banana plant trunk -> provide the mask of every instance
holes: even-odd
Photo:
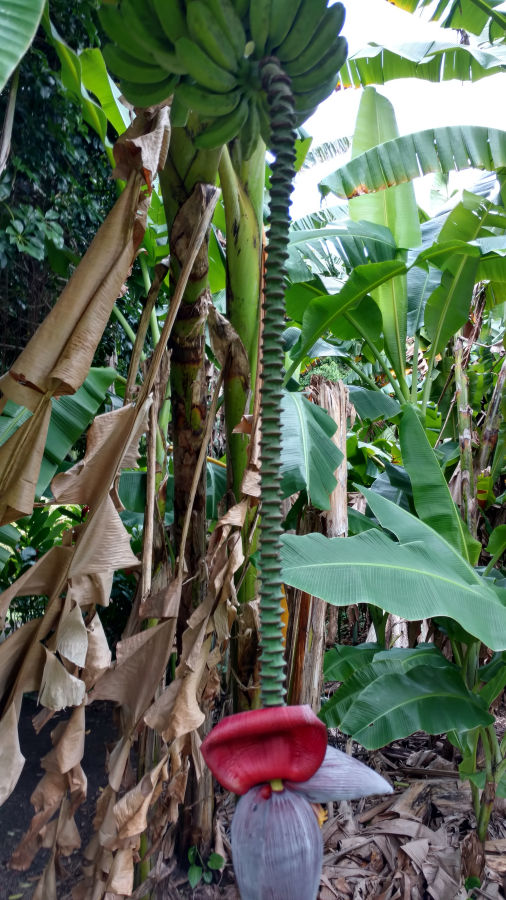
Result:
[[[201,247],[191,272],[171,338],[171,408],[174,476],[174,539],[176,556],[184,554],[184,582],[178,618],[177,635],[178,650],[181,650],[181,638],[192,610],[203,601],[207,588],[204,563],[206,548],[206,469],[201,473],[195,498],[187,547],[181,548],[181,534],[192,483],[206,427],[207,411],[207,389],[205,373],[205,325],[211,297],[208,281],[208,234]],[[198,124],[196,117],[190,116],[186,127],[173,129],[168,157],[160,178],[171,248],[170,274],[171,290],[175,287],[186,258],[188,246],[205,206],[208,187],[215,186],[221,149],[210,151],[197,151],[193,141]],[[182,855],[194,844],[206,851],[211,845],[213,797],[211,779],[198,780],[193,769],[189,775],[181,840]]]

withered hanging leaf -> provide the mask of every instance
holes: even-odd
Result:
[[[69,564],[72,557],[73,549],[61,546],[54,546],[46,553],[8,588],[0,594],[0,625],[3,627],[6,614],[11,600],[19,596],[46,595],[52,594],[55,586],[61,578],[61,574]]]
[[[208,322],[211,345],[213,352],[226,372],[228,378],[239,378],[245,391],[249,387],[250,369],[248,357],[244,346],[238,334],[227,318],[220,313],[212,304],[208,314]]]
[[[126,179],[132,169],[142,172],[150,191],[155,177],[162,170],[166,160],[170,139],[170,109],[166,106],[156,110],[154,114],[147,110],[142,110],[136,117],[134,121],[124,133],[120,136],[113,149],[116,167],[112,175],[117,178]]]
[[[95,612],[93,618],[87,626],[88,638],[88,647],[82,676],[88,690],[91,688],[96,681],[110,666],[112,657],[105,633],[99,615]]]
[[[38,618],[29,621],[13,632],[0,645],[0,700],[2,700],[12,687],[12,683],[19,669],[21,660],[26,656],[42,619]],[[25,687],[26,691],[36,690],[38,686],[37,676],[35,672],[32,686]],[[40,652],[40,661],[44,660],[41,647]]]
[[[54,654],[45,648],[46,660],[40,686],[39,701],[42,705],[50,709],[59,710],[71,706],[80,706],[85,696],[85,685],[83,681],[70,674]]]
[[[60,618],[56,635],[56,649],[60,655],[80,668],[84,667],[88,646],[88,633],[83,618],[80,606],[71,603],[68,594]]]
[[[139,409],[131,404],[96,417],[88,430],[85,456],[71,468],[53,478],[51,485],[52,491],[57,503],[77,503],[95,506],[102,498],[104,491],[108,491],[119,468],[136,464],[139,438],[146,429],[150,400]]]
[[[105,571],[91,574],[73,575],[70,580],[69,587],[69,596],[78,603],[81,607],[95,605],[108,606],[110,601],[110,597],[114,573],[112,569]]]
[[[107,769],[109,777],[109,784],[115,792],[119,792],[121,786],[128,761],[133,740],[133,736],[129,735],[123,735],[118,741],[108,756],[107,765]]]
[[[57,772],[64,774],[80,764],[84,754],[85,734],[85,708],[83,704],[74,710],[69,720],[58,724],[51,734],[53,749],[46,754],[41,760],[42,767],[49,772]]]
[[[169,656],[172,651],[176,622],[172,619],[118,643],[116,650],[117,654],[116,664],[99,679],[89,697],[90,702],[97,699],[115,700],[123,706],[126,714],[125,732],[127,732],[141,717],[151,702],[167,664]],[[139,672],[143,672],[143,677],[139,680]]]
[[[20,517],[31,513],[44,450],[51,416],[51,396],[38,394],[34,415],[27,419],[0,448],[0,493],[2,500],[0,507],[0,526]],[[4,389],[0,378],[0,389]]]
[[[139,783],[116,802],[114,812],[118,833],[118,838],[121,840],[141,834],[147,826],[147,816],[148,810],[155,797],[156,790],[160,780],[167,780],[167,763],[168,755],[166,754],[150,772],[145,774]]]
[[[32,900],[57,900],[56,876],[54,855],[51,855],[50,859],[45,868],[37,884]]]
[[[197,696],[201,680],[205,670],[211,644],[210,636],[201,648],[197,665],[193,671],[189,669],[182,677],[177,677],[157,699],[145,714],[144,719],[147,725],[157,731],[165,741],[169,742],[193,731],[203,723],[205,716],[198,703]]]
[[[119,568],[130,568],[139,566],[139,561],[130,548],[130,538],[118,514],[110,497],[106,496],[93,516],[93,520],[86,524],[78,539],[68,574],[72,578],[86,574],[100,574],[107,570],[112,571]]]
[[[114,855],[106,887],[108,892],[123,896],[131,896],[134,886],[134,866],[133,851],[130,849],[119,849]]]
[[[10,868],[21,871],[29,869],[34,858],[42,844],[45,827],[59,808],[64,797],[67,786],[67,779],[61,773],[53,772],[45,774],[31,795],[30,801],[35,810],[29,828],[14,851],[9,862]]]
[[[17,725],[18,717],[15,704],[11,703],[0,720],[0,805],[2,805],[12,792],[18,780],[24,765],[25,759],[21,752],[19,742]]]

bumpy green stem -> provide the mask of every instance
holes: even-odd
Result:
[[[263,59],[260,65],[263,86],[267,94],[271,116],[271,148],[276,157],[272,169],[270,214],[267,265],[265,287],[263,336],[262,341],[262,434],[261,449],[262,471],[262,516],[260,558],[260,570],[262,586],[260,606],[262,655],[261,660],[261,701],[265,707],[283,705],[285,698],[285,669],[282,638],[281,604],[280,547],[282,524],[280,478],[280,419],[283,376],[283,350],[281,337],[284,325],[284,282],[288,240],[289,208],[294,172],[295,142],[293,100],[289,79],[275,57]]]

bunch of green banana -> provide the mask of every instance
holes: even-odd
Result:
[[[291,79],[299,125],[335,87],[338,72],[346,60],[347,42],[339,34],[344,21],[344,6],[339,2],[327,8],[327,0],[118,0],[117,5],[102,7],[100,18],[103,28],[114,43],[105,46],[104,55],[107,65],[119,77],[121,90],[129,101],[138,106],[154,105],[174,94],[173,124],[183,124],[189,109],[199,114],[200,128],[195,137],[196,146],[212,149],[239,137],[243,159],[249,158],[261,137],[269,144],[270,128],[266,98],[260,80],[259,61],[267,55],[275,55]]]

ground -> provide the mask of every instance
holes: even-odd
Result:
[[[499,900],[506,897],[506,843],[505,802],[499,801],[485,849],[485,875],[478,890],[471,896],[461,885],[461,872],[472,875],[479,862],[480,849],[473,840],[473,818],[468,787],[458,779],[450,748],[444,740],[417,734],[404,741],[395,743],[382,752],[360,757],[377,768],[395,785],[395,793],[389,797],[329,806],[323,830],[325,845],[324,868],[319,900],[465,900],[469,896]],[[0,900],[29,900],[49,851],[40,852],[28,873],[8,869],[8,860],[29,822],[32,812],[30,796],[41,775],[40,756],[50,748],[49,725],[36,737],[31,720],[37,710],[36,699],[28,696],[24,701],[20,723],[21,749],[27,761],[16,790],[0,810],[0,827],[3,838],[0,854]],[[85,845],[91,833],[95,799],[106,782],[104,766],[106,746],[115,736],[112,705],[98,702],[87,709],[86,747],[83,766],[88,778],[88,801],[75,815]],[[219,900],[239,900],[230,863],[212,886],[200,885],[192,892],[185,873],[169,860],[169,876],[160,884],[158,896],[164,900]],[[60,884],[57,897],[66,900],[79,877],[81,852],[77,851],[64,863],[67,876]],[[220,797],[220,821],[224,855],[229,854],[229,827],[233,806],[231,797]],[[331,733],[331,741],[339,744],[339,736]],[[360,752],[355,744],[352,752]]]

